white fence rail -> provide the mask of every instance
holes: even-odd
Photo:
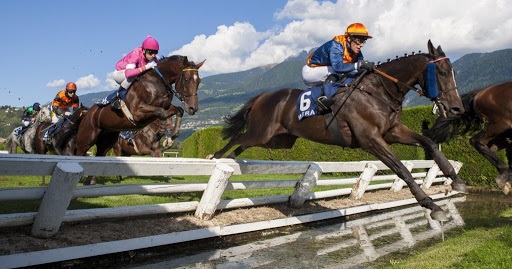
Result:
[[[203,219],[211,219],[216,210],[285,202],[289,202],[291,206],[298,207],[307,199],[317,199],[350,194],[351,199],[360,199],[366,190],[385,189],[400,190],[404,183],[395,175],[374,175],[377,171],[390,169],[378,161],[344,162],[313,162],[234,160],[229,159],[211,160],[187,158],[102,157],[86,157],[43,155],[19,155],[1,154],[0,159],[0,175],[11,175],[26,176],[31,175],[52,176],[48,187],[15,188],[0,188],[0,201],[43,199],[38,212],[7,214],[0,215],[0,228],[32,224],[32,235],[45,238],[55,235],[63,222],[108,218],[136,216],[153,214],[195,211],[196,216]],[[90,197],[132,194],[143,194],[189,192],[203,191],[203,196],[199,202],[185,202],[111,208],[75,210],[67,210],[71,199],[79,197]],[[169,184],[143,184],[133,185],[121,184],[110,186],[77,186],[79,178],[84,175],[95,176],[120,175],[125,176],[172,176],[203,175],[211,176],[208,183]],[[418,183],[427,189],[433,183],[439,182],[450,183],[442,174],[436,164],[430,160],[409,160],[404,162]],[[234,190],[264,188],[284,188],[295,187],[294,194],[288,195],[266,196],[228,200],[220,200],[224,190]],[[238,182],[228,182],[232,174],[289,174],[302,175],[301,179],[266,181]],[[359,173],[358,177],[334,179],[320,179],[321,174],[334,172],[347,173]],[[342,188],[328,191],[310,192],[315,185],[344,185],[352,183],[353,188]],[[458,173],[462,165],[460,162],[450,161]],[[369,185],[369,181],[389,181],[386,183]]]

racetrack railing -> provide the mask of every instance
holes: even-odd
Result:
[[[195,212],[195,216],[202,219],[212,219],[217,210],[245,207],[287,202],[293,207],[299,207],[307,200],[349,195],[351,199],[360,199],[366,190],[387,189],[398,191],[406,184],[394,174],[376,175],[377,171],[389,171],[388,167],[377,161],[343,162],[309,162],[287,161],[236,160],[226,159],[212,160],[189,158],[102,157],[89,157],[23,154],[19,155],[0,154],[0,175],[33,176],[52,176],[48,186],[36,187],[0,188],[0,201],[42,200],[38,212],[6,214],[0,214],[0,228],[27,225],[32,225],[32,236],[48,238],[56,234],[62,223],[94,219],[124,217],[182,212]],[[200,201],[168,203],[163,204],[90,209],[68,210],[71,199],[82,197],[90,197],[135,194],[176,193],[183,192],[204,192]],[[210,176],[208,183],[128,184],[81,186],[78,181],[84,176],[179,176],[202,175]],[[402,162],[411,172],[417,183],[428,189],[433,183],[450,184],[450,179],[443,176],[438,167],[432,160],[408,160]],[[237,190],[267,188],[291,188],[296,188],[292,194],[222,200],[221,195],[226,190]],[[233,174],[283,174],[298,175],[299,179],[233,182],[228,181]],[[313,186],[344,185],[348,184],[353,187],[324,191],[312,192]],[[322,173],[350,173],[353,177],[322,179]],[[457,172],[461,169],[462,163],[450,161]]]

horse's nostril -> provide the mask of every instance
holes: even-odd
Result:
[[[450,113],[453,115],[459,115],[463,113],[461,112],[463,112],[461,108],[457,107],[454,107],[450,108]]]

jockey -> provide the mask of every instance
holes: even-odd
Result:
[[[348,85],[353,78],[363,69],[373,70],[374,62],[365,61],[361,49],[364,45],[367,39],[373,38],[368,33],[367,28],[361,23],[353,23],[347,27],[345,34],[336,36],[322,45],[309,55],[306,64],[302,70],[302,75],[304,83],[309,87],[319,86],[326,83],[339,82]],[[320,101],[329,108],[333,103],[332,99]]]
[[[37,102],[30,106],[26,109],[25,109],[21,118],[23,126],[23,128],[25,128],[29,126],[32,123],[39,112],[40,110],[40,104]]]
[[[52,123],[56,123],[59,119],[65,116],[70,116],[73,109],[77,109],[79,106],[79,98],[76,94],[77,88],[76,84],[72,82],[68,82],[64,90],[59,91],[52,102]]]
[[[143,42],[141,46],[136,48],[116,63],[116,70],[113,75],[115,81],[120,84],[120,88],[117,91],[117,96],[112,101],[112,108],[116,109],[120,109],[120,99],[126,95],[128,89],[135,79],[142,73],[155,67],[158,62],[157,56],[159,48],[159,44],[155,38],[148,36]]]

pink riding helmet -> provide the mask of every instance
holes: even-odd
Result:
[[[142,46],[143,49],[158,50],[159,50],[159,43],[153,37],[149,36],[147,36],[147,38],[143,41]]]

